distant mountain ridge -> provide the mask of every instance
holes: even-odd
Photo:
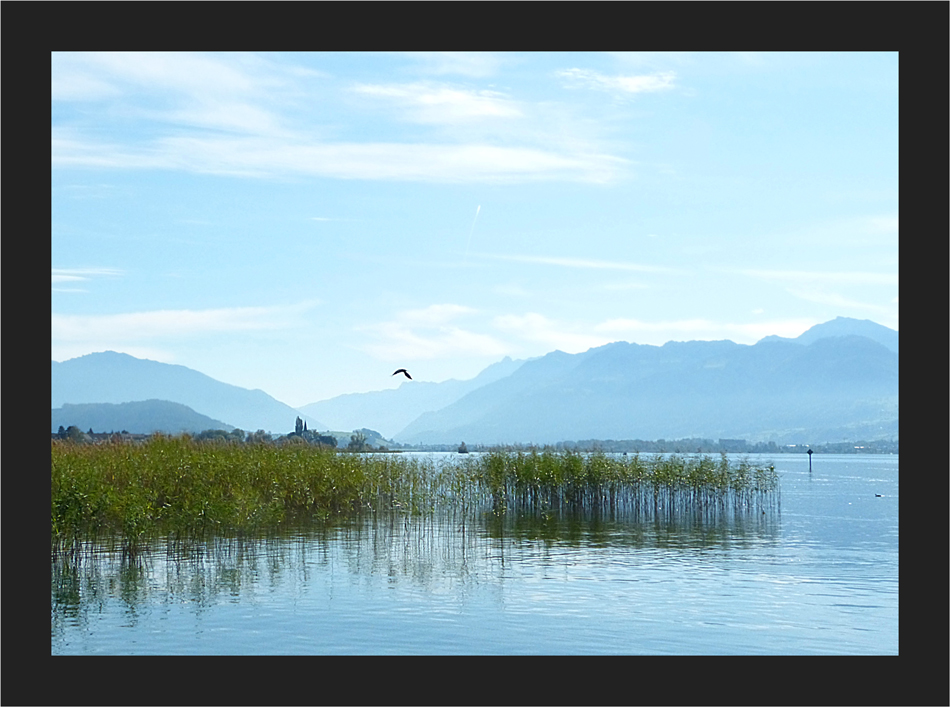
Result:
[[[53,409],[65,404],[102,403],[120,403],[150,400],[165,400],[185,405],[198,413],[248,431],[263,430],[276,433],[285,433],[293,430],[298,411],[259,390],[250,390],[218,381],[206,375],[183,366],[136,358],[127,354],[108,351],[89,354],[62,362],[51,361],[51,396]],[[302,415],[311,429],[326,429],[322,422]]]
[[[726,341],[669,342],[661,347],[617,342],[574,355],[558,351],[525,363],[508,377],[476,389],[445,408],[423,414],[394,437],[397,442],[416,444],[472,443],[493,444],[525,442],[542,443],[582,439],[648,439],[690,437],[758,439],[836,441],[844,437],[876,439],[898,435],[898,353],[870,337],[852,335],[855,320],[840,318],[810,330],[794,341],[769,336],[752,346]]]
[[[56,432],[61,427],[75,426],[84,431],[91,429],[95,432],[115,432],[126,431],[133,434],[150,434],[154,432],[164,432],[170,434],[185,432],[195,433],[210,429],[234,430],[232,426],[198,413],[185,405],[163,400],[148,400],[115,404],[108,403],[74,404],[65,403],[62,407],[51,409],[51,431]]]
[[[300,411],[328,422],[332,429],[344,430],[365,427],[378,431],[385,437],[391,437],[403,429],[419,416],[427,412],[444,408],[479,387],[509,376],[525,362],[506,357],[502,360],[489,366],[472,379],[462,381],[453,379],[439,383],[419,381],[405,381],[398,388],[364,393],[347,394],[299,407]]]
[[[759,341],[777,341],[792,342],[808,345],[822,338],[827,338],[839,336],[864,336],[881,344],[896,353],[898,352],[899,332],[869,320],[860,320],[843,317],[838,317],[833,320],[813,326],[801,335],[795,338],[786,338],[773,335],[765,337]]]

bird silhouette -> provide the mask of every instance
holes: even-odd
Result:
[[[412,380],[412,378],[409,374],[406,369],[402,368],[401,368],[397,370],[391,375],[396,375],[400,373],[403,373],[408,379]]]

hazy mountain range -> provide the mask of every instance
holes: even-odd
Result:
[[[841,317],[814,327],[793,340],[770,335],[752,346],[726,341],[670,342],[660,347],[617,342],[572,355],[558,351],[527,361],[500,360],[471,380],[436,383],[405,381],[398,389],[340,396],[301,407],[300,412],[312,430],[369,428],[405,444],[455,444],[540,443],[586,439],[731,438],[818,443],[846,439],[880,439],[898,437],[898,332],[872,322]],[[53,364],[53,404],[85,402],[123,402],[159,398],[182,403],[201,413],[246,430],[290,431],[297,412],[263,393],[227,385],[185,368],[108,352]]]
[[[69,403],[119,403],[159,399],[182,404],[201,414],[247,431],[262,429],[269,432],[284,433],[293,431],[296,418],[300,414],[311,429],[327,429],[324,423],[304,415],[260,390],[250,390],[221,382],[187,367],[136,358],[126,354],[107,351],[87,355],[61,362],[52,361],[52,408]]]
[[[52,431],[57,431],[60,426],[67,428],[73,425],[84,431],[91,429],[95,432],[117,432],[124,431],[135,434],[148,434],[159,431],[173,434],[183,432],[195,433],[210,429],[233,430],[232,426],[198,413],[184,405],[164,400],[147,400],[115,404],[111,403],[65,404],[61,407],[52,409]]]
[[[898,407],[898,354],[865,337],[845,336],[820,339],[809,345],[766,341],[749,347],[729,342],[671,342],[659,347],[618,342],[573,355],[556,352],[524,364],[508,378],[475,390],[446,408],[422,415],[395,437],[399,442],[428,444],[451,440],[485,444],[511,443],[528,439],[537,443],[585,439],[738,438],[781,442],[795,440],[837,441],[843,438],[873,439],[897,435]]]
[[[365,427],[378,431],[385,437],[391,437],[402,430],[423,413],[438,410],[452,404],[473,390],[511,375],[525,361],[514,361],[508,356],[501,361],[490,365],[474,378],[462,381],[453,379],[439,383],[419,381],[404,381],[399,388],[363,393],[341,395],[327,400],[306,405],[298,409],[307,414],[329,422],[334,430],[349,430]]]
[[[360,421],[399,442],[413,444],[547,442],[584,439],[646,439],[696,437],[784,441],[892,438],[898,435],[898,332],[872,322],[841,317],[813,327],[794,340],[770,335],[751,347],[728,341],[671,342],[659,347],[617,342],[574,355],[558,351],[527,361],[504,360],[471,381],[421,384],[405,381],[399,389],[342,396],[301,408],[344,430]],[[399,430],[396,425],[411,417],[415,418]]]

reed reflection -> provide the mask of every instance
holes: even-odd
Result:
[[[333,583],[335,592],[362,584],[413,585],[428,590],[453,590],[470,583],[497,581],[510,562],[551,561],[533,551],[570,550],[575,561],[612,551],[677,551],[716,550],[723,552],[778,540],[779,522],[777,505],[654,511],[652,504],[645,508],[559,509],[454,511],[413,515],[394,511],[371,513],[334,525],[299,526],[259,536],[245,534],[199,541],[164,539],[133,553],[124,552],[119,544],[111,548],[90,544],[73,553],[54,556],[52,564],[52,628],[54,637],[68,625],[81,626],[108,605],[118,603],[132,624],[143,607],[158,608],[187,603],[197,613],[220,602],[252,602],[275,593],[304,594],[313,586]]]

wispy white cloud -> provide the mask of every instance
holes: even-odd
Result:
[[[491,336],[477,333],[457,327],[441,327],[436,331],[419,331],[405,328],[397,323],[384,323],[376,326],[376,334],[380,341],[366,346],[365,350],[378,359],[390,361],[406,361],[436,359],[446,357],[502,356],[509,353],[508,346]]]
[[[789,282],[804,285],[815,283],[846,285],[898,285],[898,273],[863,272],[859,271],[841,271],[833,272],[814,270],[783,270],[744,269],[736,271],[741,274],[760,279],[775,282]]]
[[[495,74],[501,67],[505,63],[512,60],[509,55],[502,55],[483,52],[431,52],[423,53],[411,52],[406,55],[418,60],[421,71],[429,74],[440,75],[456,74],[474,78],[484,78]]]
[[[879,317],[888,318],[896,315],[896,307],[858,300],[850,297],[846,297],[838,293],[827,291],[822,288],[787,288],[789,293],[802,300],[830,306],[839,311],[847,312],[854,311],[861,311],[875,314]]]
[[[589,88],[618,94],[632,94],[665,90],[673,88],[676,76],[674,72],[660,72],[643,75],[607,75],[591,70],[573,68],[558,71],[554,74],[563,80],[566,87],[571,88]]]
[[[160,310],[100,315],[68,315],[52,313],[51,318],[53,344],[85,344],[93,350],[100,350],[131,345],[152,339],[177,339],[198,337],[225,332],[272,330],[302,326],[305,322],[302,315],[318,303],[310,301],[285,306],[243,307],[196,310]]]
[[[874,249],[884,249],[884,252],[892,251],[896,257],[899,232],[899,218],[897,213],[879,213],[820,220],[800,227],[785,229],[778,229],[770,233],[757,236],[777,243],[784,242],[802,250],[820,250],[832,245],[849,250],[857,257],[867,257],[867,253]]]
[[[51,281],[54,285],[59,283],[83,281],[87,281],[95,277],[109,277],[118,276],[122,274],[121,270],[113,268],[51,268]]]
[[[405,117],[415,122],[437,124],[452,124],[477,120],[503,118],[519,118],[524,115],[516,102],[495,91],[464,89],[449,85],[423,82],[406,84],[357,84],[350,89],[354,92],[369,97],[390,101],[401,108]]]
[[[604,332],[631,334],[646,334],[678,332],[694,334],[700,332],[706,332],[716,329],[718,325],[712,321],[698,318],[694,319],[652,322],[630,318],[614,318],[595,325],[594,330]]]
[[[404,310],[397,315],[397,320],[408,325],[441,326],[458,317],[478,312],[476,310],[466,306],[451,304],[435,304],[422,309]]]
[[[294,174],[353,179],[454,182],[503,182],[560,179],[576,181],[603,182],[612,180],[626,163],[623,159],[601,154],[564,154],[526,147],[501,147],[484,144],[332,143],[293,143],[280,140],[255,138],[183,137],[164,138],[146,146],[127,147],[115,144],[95,143],[59,135],[54,131],[52,154],[54,165],[138,169],[157,168],[239,176],[268,177]]]
[[[400,311],[392,321],[357,327],[357,331],[368,332],[376,341],[364,346],[364,350],[380,360],[395,361],[405,361],[434,359],[444,357],[465,357],[502,356],[511,352],[505,343],[490,335],[478,333],[457,325],[454,320],[464,316],[475,314],[476,310],[459,305],[449,304],[438,304],[422,309]]]
[[[559,257],[512,255],[474,254],[483,257],[492,259],[543,265],[553,265],[563,267],[582,269],[597,269],[652,272],[668,272],[672,270],[666,267],[646,265],[621,261],[611,261],[594,259]]]
[[[104,277],[116,277],[122,275],[122,271],[114,268],[51,268],[51,291],[63,293],[85,293],[89,291],[84,287],[76,287],[81,283],[85,283],[95,278]]]
[[[495,317],[492,322],[493,326],[505,332],[512,337],[535,344],[543,344],[548,350],[552,348],[569,353],[578,353],[610,342],[612,339],[591,331],[585,326],[553,320],[538,313],[530,312],[523,315],[504,315]]]

